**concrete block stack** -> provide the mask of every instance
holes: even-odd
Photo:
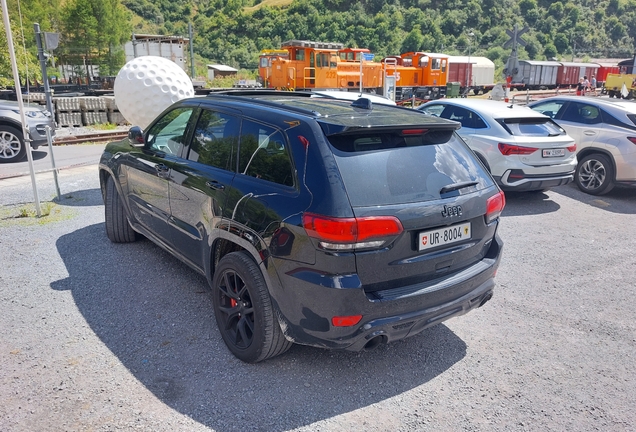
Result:
[[[77,99],[79,99],[82,116],[83,125],[86,126],[97,124],[103,124],[108,123],[107,108],[107,103],[105,99],[100,97],[82,97]]]
[[[106,96],[102,98],[106,101],[108,116],[108,122],[113,124],[120,125],[127,125],[128,123],[121,113],[118,109],[114,96]]]
[[[74,97],[60,97],[53,99],[55,106],[57,125],[61,127],[83,126],[83,122],[80,102],[80,98]]]

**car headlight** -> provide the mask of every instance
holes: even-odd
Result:
[[[33,110],[31,111],[25,111],[25,115],[26,117],[35,118],[46,118],[48,112],[46,112],[39,110]],[[21,114],[19,110],[11,110],[17,114]]]

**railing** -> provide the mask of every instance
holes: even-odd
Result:
[[[512,104],[518,104],[523,105],[527,104],[532,101],[553,96],[566,95],[576,95],[576,89],[570,87],[567,89],[543,90],[535,90],[533,91],[527,90],[522,94],[518,94],[522,92],[518,92],[511,96],[510,100]],[[597,92],[589,91],[591,92],[586,92],[585,96],[593,96],[597,97],[601,95],[601,89],[597,89]]]

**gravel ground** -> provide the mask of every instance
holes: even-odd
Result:
[[[0,431],[104,431],[125,430],[158,431],[256,430],[269,431],[411,431],[415,430],[520,431],[636,431],[636,325],[633,319],[636,221],[636,189],[618,189],[601,198],[581,194],[573,185],[538,194],[508,194],[500,231],[505,247],[494,299],[480,309],[437,326],[417,336],[364,353],[335,352],[299,346],[278,357],[257,365],[242,364],[227,351],[218,333],[204,279],[148,241],[124,245],[111,244],[106,237],[96,166],[61,171],[60,180],[65,197],[51,209],[52,216],[43,219],[6,217],[30,201],[29,177],[0,180]],[[39,181],[42,196],[53,196],[53,182],[44,176]]]

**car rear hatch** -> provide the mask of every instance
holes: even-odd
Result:
[[[531,166],[559,165],[568,163],[575,157],[576,149],[574,140],[559,126],[553,120],[543,117],[502,118],[496,119],[510,135],[510,139],[498,143],[499,150],[504,156],[516,158],[522,163]]]
[[[499,198],[503,206],[503,196],[489,175],[467,146],[453,133],[456,123],[438,119],[424,126],[388,126],[377,128],[351,128],[343,133],[327,134],[356,219],[366,221],[398,219],[402,229],[399,233],[391,227],[387,228],[388,235],[378,235],[383,242],[361,242],[354,250],[358,275],[368,296],[372,299],[400,298],[421,292],[426,283],[434,284],[480,262],[487,254],[496,230],[496,222],[487,223],[486,218],[488,198]]]

